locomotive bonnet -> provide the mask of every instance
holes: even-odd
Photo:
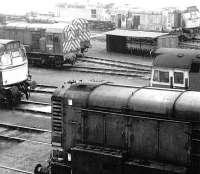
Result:
[[[85,83],[81,83],[67,84],[56,90],[52,97],[52,143],[53,149],[49,164],[51,173],[56,173],[71,172],[77,174],[110,173],[125,174],[135,173],[138,174],[142,173],[147,174],[151,173],[174,174],[196,174],[200,172],[200,92],[169,89],[163,89],[148,87],[142,87],[124,86],[101,82],[89,82]],[[36,168],[35,173],[40,173],[43,169],[41,166]]]

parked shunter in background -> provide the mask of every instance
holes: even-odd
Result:
[[[0,39],[0,97],[1,103],[7,103],[11,106],[16,104],[20,102],[22,96],[25,94],[27,99],[30,96],[28,95],[29,89],[29,76],[30,78],[28,71],[28,63],[24,46],[18,41]]]
[[[84,32],[82,26],[75,30],[77,28],[76,23],[78,23],[79,19],[75,20],[73,25],[72,22],[54,23],[31,23],[24,21],[15,22],[11,22],[4,24],[0,26],[0,38],[5,39],[20,40],[25,46],[27,52],[27,56],[29,60],[29,63],[46,66],[57,67],[61,67],[64,63],[73,65],[76,61],[77,57],[81,52],[85,52],[89,46],[83,45],[81,48],[81,42],[87,40],[90,44],[90,32],[89,32],[86,24],[84,23],[81,25],[86,26]],[[88,37],[84,37],[83,40],[79,40],[82,36],[86,36],[86,33]]]
[[[168,48],[164,48],[157,50],[156,55],[157,53],[157,55],[153,63],[152,73],[151,77],[150,86],[159,87],[172,88],[176,88],[194,90],[200,90],[200,58],[200,51],[198,50],[190,49]]]

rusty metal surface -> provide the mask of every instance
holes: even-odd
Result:
[[[200,121],[200,112],[199,108],[200,98],[200,94],[199,92],[191,91],[187,91],[182,94],[176,102],[175,107],[175,112],[176,117],[182,119],[187,120]]]
[[[134,94],[130,100],[129,105],[130,110],[147,113],[162,114],[167,116],[173,114],[173,105],[176,99],[181,93],[180,91],[171,91],[155,89],[140,89]]]
[[[131,87],[113,86],[105,85],[103,85],[99,87],[91,93],[89,98],[88,105],[91,107],[107,108],[112,109],[122,109],[128,106],[127,105],[127,104],[129,96],[137,90],[137,88]]]

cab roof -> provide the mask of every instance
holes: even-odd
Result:
[[[198,61],[200,64],[200,50],[189,49],[171,48],[161,48],[156,51],[157,56],[156,57],[153,62],[153,67],[171,68],[184,69],[190,69],[192,63],[195,62],[197,63]]]
[[[0,44],[3,45],[7,44],[11,42],[17,42],[19,41],[5,39],[0,39]]]

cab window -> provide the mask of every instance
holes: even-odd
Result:
[[[154,81],[159,81],[159,71],[158,70],[154,70],[153,82]]]
[[[169,72],[159,71],[160,82],[163,82],[168,83],[169,81]]]
[[[179,84],[183,84],[184,82],[184,76],[183,72],[174,72],[174,83]]]
[[[169,72],[165,71],[154,70],[154,73],[153,80],[159,82],[169,83]]]
[[[59,41],[59,37],[58,36],[54,36],[53,41],[56,43],[60,42]]]
[[[53,42],[53,35],[48,35],[47,38],[47,43],[50,44]]]

